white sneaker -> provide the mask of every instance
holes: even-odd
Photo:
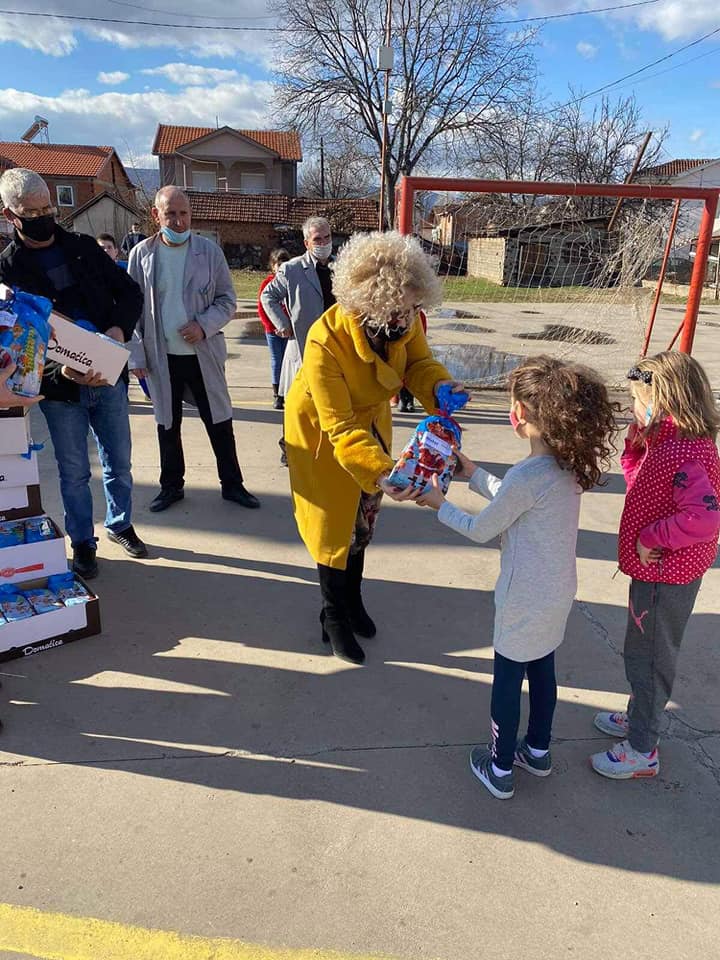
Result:
[[[611,779],[628,779],[656,777],[660,770],[659,755],[657,746],[648,757],[637,751],[626,740],[617,744],[609,750],[596,753],[590,757],[590,763],[596,773]]]
[[[610,736],[614,736],[627,737],[629,730],[629,722],[627,712],[598,712],[595,716],[593,721],[596,728],[602,732]]]

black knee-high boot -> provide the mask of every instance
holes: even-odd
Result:
[[[364,549],[356,553],[349,553],[346,572],[347,580],[348,612],[353,631],[361,637],[370,638],[376,635],[376,626],[364,607],[361,590],[362,585],[365,553]]]
[[[350,623],[347,600],[347,580],[346,571],[318,564],[321,591],[323,599],[323,607],[320,617],[323,633],[323,641],[330,643],[334,655],[349,662],[359,664],[364,662],[365,657],[364,652],[356,640]]]

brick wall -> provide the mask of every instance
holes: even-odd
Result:
[[[219,241],[231,266],[252,266],[262,269],[266,265],[270,250],[278,245],[279,237],[272,224],[194,220],[192,224],[193,229],[205,231],[217,231]]]
[[[468,276],[486,279],[498,284],[503,284],[506,253],[506,242],[504,238],[486,238],[472,238],[468,240],[467,271]]]

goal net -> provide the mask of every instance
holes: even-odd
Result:
[[[409,233],[409,227],[435,259],[444,285],[444,303],[429,319],[433,349],[459,378],[477,386],[496,386],[504,383],[508,372],[529,354],[546,353],[588,364],[598,370],[612,386],[623,382],[627,369],[641,353],[651,317],[655,323],[656,349],[666,349],[673,333],[686,317],[689,296],[697,277],[698,255],[697,240],[708,200],[706,196],[674,196],[671,188],[636,187],[637,196],[607,194],[632,188],[603,185],[523,184],[407,178],[401,190],[400,228]],[[662,297],[657,296],[661,275],[665,283]]]

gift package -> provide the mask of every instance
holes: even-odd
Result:
[[[431,486],[433,475],[437,476],[439,485],[443,493],[447,492],[457,464],[457,451],[461,449],[461,427],[451,414],[465,406],[469,398],[465,392],[453,393],[450,385],[443,385],[437,390],[438,414],[427,417],[420,422],[410,440],[403,449],[388,479],[391,485],[402,490],[409,488],[424,490]]]
[[[14,362],[16,369],[7,382],[8,387],[17,395],[25,397],[34,397],[39,394],[45,364],[47,348],[51,333],[49,318],[52,308],[51,300],[14,289],[9,299],[0,302],[0,367],[4,368]]]

